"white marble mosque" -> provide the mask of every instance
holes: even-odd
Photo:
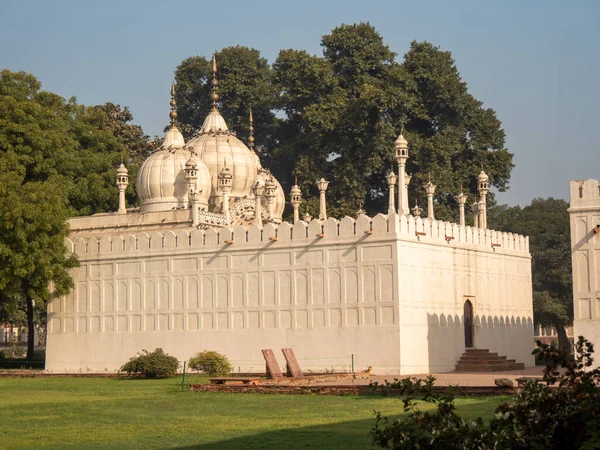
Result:
[[[327,179],[316,180],[320,193],[319,218],[298,215],[302,194],[296,182],[288,196],[294,212],[292,223],[282,220],[286,197],[279,182],[262,166],[254,148],[252,122],[247,146],[232,133],[217,108],[218,83],[213,59],[212,108],[196,137],[186,143],[176,124],[176,103],[171,100],[171,123],[161,147],[145,160],[135,181],[141,207],[127,210],[124,192],[129,182],[126,166],[117,169],[118,212],[71,218],[67,248],[78,256],[82,266],[71,271],[75,287],[69,295],[51,301],[48,308],[47,369],[54,372],[115,371],[138,351],[159,347],[183,361],[201,350],[215,350],[228,356],[237,371],[265,371],[261,349],[293,348],[303,370],[349,369],[353,357],[358,371],[371,365],[379,373],[414,374],[452,370],[467,347],[485,348],[532,367],[533,325],[531,263],[528,237],[487,230],[486,201],[490,181],[483,171],[478,176],[479,199],[474,204],[474,226],[465,225],[466,194],[459,194],[460,223],[439,222],[434,215],[434,183],[424,186],[429,199],[425,219],[416,205],[410,215],[405,164],[410,152],[402,132],[394,144],[399,173],[388,173],[389,210],[370,218],[364,214],[337,219],[327,216],[326,203]]]

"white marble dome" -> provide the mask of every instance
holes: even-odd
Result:
[[[165,139],[161,147],[146,159],[139,170],[136,182],[136,189],[140,202],[140,212],[168,211],[174,209],[187,208],[189,204],[187,184],[185,176],[185,166],[192,153],[184,147],[184,139],[177,127],[173,126],[165,133]],[[200,204],[206,203],[211,189],[209,171],[202,161],[198,160],[197,169],[197,189],[202,189]]]
[[[210,172],[211,180],[211,198],[214,200],[221,196],[218,186],[218,175],[226,163],[233,176],[232,188],[230,198],[254,197],[251,188],[256,181],[260,163],[255,154],[247,148],[247,146],[228,130],[225,120],[216,109],[209,113],[204,122],[198,136],[190,140],[185,147],[189,151],[194,151],[204,163]]]

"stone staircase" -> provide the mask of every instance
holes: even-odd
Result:
[[[455,370],[458,372],[492,372],[499,371],[520,370],[524,369],[524,363],[518,363],[513,359],[507,359],[506,356],[500,356],[496,353],[490,353],[489,349],[483,349],[467,348],[465,352],[457,363]]]

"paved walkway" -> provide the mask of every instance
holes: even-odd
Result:
[[[452,385],[467,386],[495,386],[494,379],[499,378],[508,378],[514,381],[517,378],[525,376],[542,376],[544,366],[536,366],[538,367],[527,368],[523,370],[478,373],[470,372],[459,372],[439,373],[431,374],[436,377],[435,385],[440,386],[448,386]],[[318,385],[367,385],[372,381],[376,381],[382,384],[385,380],[392,381],[396,378],[400,379],[409,377],[402,375],[379,375],[375,374],[368,378],[362,379],[343,379],[321,383]],[[425,379],[428,374],[410,375],[410,377]]]

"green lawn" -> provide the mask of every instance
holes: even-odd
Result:
[[[399,399],[365,396],[269,395],[181,392],[176,379],[158,380],[123,380],[95,378],[47,378],[43,379],[13,378],[0,380],[0,448],[12,449],[27,448],[94,449],[165,449],[170,448],[231,449],[295,449],[299,448],[330,449],[362,449],[370,447],[369,431],[373,424],[373,410],[379,410],[385,415],[394,416],[403,412]],[[460,414],[468,418],[480,416],[490,418],[495,408],[505,397],[469,397],[456,400]],[[199,377],[189,377],[185,382],[203,382]]]

